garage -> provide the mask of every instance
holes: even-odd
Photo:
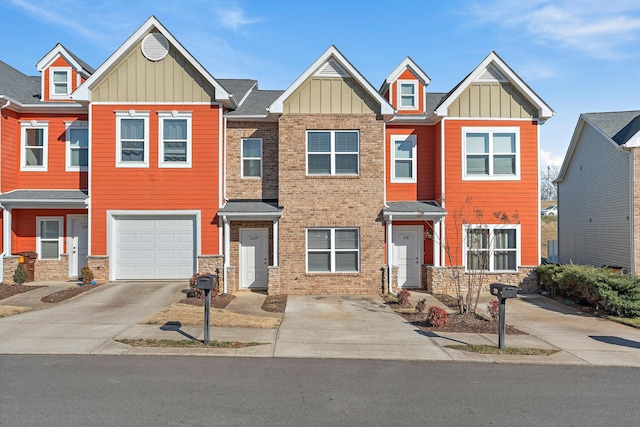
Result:
[[[115,280],[160,279],[183,279],[191,277],[195,270],[195,241],[195,218],[191,216],[119,216],[114,218],[115,229],[114,256]]]

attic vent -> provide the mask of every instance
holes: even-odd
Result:
[[[504,83],[508,82],[508,79],[493,66],[490,64],[478,78],[477,81],[493,82],[497,82]]]
[[[166,38],[162,34],[158,33],[149,33],[143,40],[141,45],[141,49],[143,54],[148,60],[153,61],[158,61],[164,58],[167,54],[169,50],[169,44]]]
[[[315,74],[314,76],[319,77],[350,77],[349,73],[347,73],[343,67],[334,59],[329,59]]]

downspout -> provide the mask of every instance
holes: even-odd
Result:
[[[6,238],[3,232],[6,232],[6,228],[4,224],[6,220],[5,215],[3,215],[3,228],[2,251],[0,254],[0,280],[3,280],[4,276],[4,258],[7,252],[6,244]],[[2,150],[2,115],[1,111],[5,108],[9,107],[11,101],[7,99],[5,104],[0,107],[0,158],[2,158],[1,154]],[[1,164],[0,167],[0,194],[2,194],[1,188]],[[8,211],[0,204],[0,208],[5,212]],[[6,99],[4,96],[0,95],[0,99]],[[7,249],[10,251],[10,248]]]

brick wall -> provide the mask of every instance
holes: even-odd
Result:
[[[92,270],[94,275],[94,280],[98,283],[105,283],[109,281],[109,256],[89,256],[87,262],[87,263]]]
[[[352,294],[377,293],[381,291],[381,267],[384,262],[384,227],[376,220],[384,205],[384,123],[373,114],[284,114],[279,119],[279,202],[284,208],[280,224],[280,289],[282,293],[295,294]],[[356,177],[329,176],[315,177],[306,176],[306,130],[360,130],[360,174]],[[359,227],[360,245],[360,271],[356,273],[306,273],[306,229],[312,227]]]
[[[456,295],[457,291],[457,282],[454,273],[455,270],[460,276],[460,282],[463,293],[467,291],[470,274],[476,277],[470,277],[474,284],[478,283],[477,274],[465,273],[463,267],[429,267],[426,272],[427,276],[426,280],[428,292],[432,293],[441,294]],[[489,294],[489,285],[492,283],[500,283],[517,286],[520,293],[533,293],[539,290],[535,271],[535,267],[520,267],[517,273],[485,273],[482,282],[482,293]]]

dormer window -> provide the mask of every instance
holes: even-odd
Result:
[[[50,99],[63,98],[67,98],[71,91],[71,68],[67,67],[51,67],[50,70]]]
[[[397,102],[398,106],[398,109],[405,110],[418,110],[418,81],[404,81],[402,80],[398,82],[398,98]]]

